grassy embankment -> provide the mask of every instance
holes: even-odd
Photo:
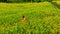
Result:
[[[19,3],[21,4],[16,4],[4,3],[0,3],[0,34],[50,34],[48,33],[53,34],[58,34],[56,33],[60,34],[60,10],[58,8],[54,7],[55,6],[48,2],[41,2],[39,3],[21,3],[23,4]],[[22,19],[23,21],[22,16],[25,16],[25,20],[26,21],[22,22]]]

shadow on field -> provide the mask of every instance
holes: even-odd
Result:
[[[55,2],[51,2],[51,4],[52,4],[59,9],[60,9],[60,5],[59,5]]]

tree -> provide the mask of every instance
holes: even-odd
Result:
[[[0,0],[0,2],[6,2],[8,0]]]
[[[52,2],[54,0],[47,0],[48,2]]]

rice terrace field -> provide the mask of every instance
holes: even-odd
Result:
[[[60,9],[49,2],[40,2],[40,3],[0,3],[0,34],[60,34]],[[60,2],[59,2],[60,3]],[[60,5],[60,4],[59,5]]]

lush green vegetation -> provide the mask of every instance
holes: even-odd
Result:
[[[48,2],[42,2],[38,3],[22,3],[16,4],[18,3],[11,3],[13,4],[9,3],[0,3],[0,34],[60,34],[60,9],[59,9],[52,4]],[[25,20],[23,22],[22,19],[23,21],[22,16],[25,16]]]
[[[52,1],[51,3],[55,6],[60,9],[60,1]]]
[[[48,2],[56,1],[60,1],[58,0],[0,0],[0,2],[11,2],[9,3],[13,2],[14,4],[14,2],[18,3],[25,2],[39,2],[50,1]]]

